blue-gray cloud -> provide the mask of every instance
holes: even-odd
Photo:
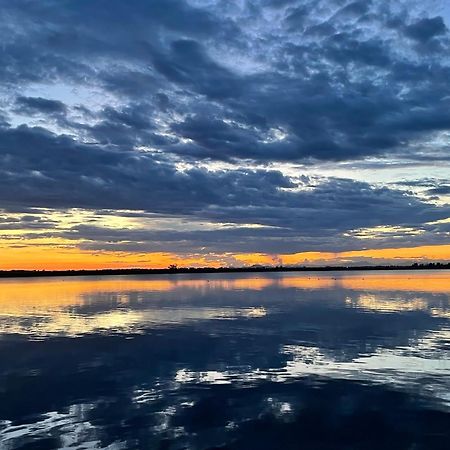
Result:
[[[27,97],[21,96],[16,99],[17,109],[21,114],[35,115],[33,114],[41,113],[47,115],[66,113],[66,107],[63,102],[55,100],[51,100],[40,97]]]
[[[282,252],[320,249],[329,251],[355,248],[355,241],[349,233],[355,229],[383,226],[410,227],[419,231],[421,235],[398,233],[378,242],[378,245],[388,246],[393,244],[446,243],[447,235],[439,230],[427,228],[424,224],[450,217],[450,209],[446,206],[438,206],[419,199],[408,193],[347,179],[330,178],[317,179],[306,176],[289,177],[276,170],[251,170],[240,168],[217,170],[202,168],[178,169],[170,159],[149,153],[124,150],[97,144],[81,144],[69,137],[56,135],[39,128],[22,127],[0,131],[0,203],[8,208],[27,207],[39,207],[65,210],[69,208],[134,210],[143,212],[138,214],[154,213],[165,216],[182,217],[194,222],[203,220],[220,223],[233,223],[236,227],[220,228],[215,231],[111,230],[85,224],[66,230],[55,230],[34,237],[58,237],[87,241],[85,248],[143,251],[148,250],[170,250],[186,251],[208,247],[209,251],[261,251]],[[31,225],[21,222],[23,229],[39,227],[39,223]],[[19,226],[8,222],[7,228]],[[255,223],[262,228],[248,227]]]
[[[388,155],[407,150],[411,144],[450,127],[449,34],[442,17],[421,17],[408,2],[336,2],[332,0],[252,3],[224,2],[134,1],[126,5],[119,1],[45,1],[37,3],[23,0],[3,3],[3,36],[0,77],[12,92],[31,83],[73,83],[87,88],[100,87],[119,99],[95,114],[95,119],[66,125],[96,139],[102,131],[110,136],[111,144],[147,145],[160,151],[172,152],[187,158],[277,160],[303,160],[308,159],[339,160],[361,158],[370,155]],[[31,115],[37,108],[43,113],[64,109],[62,105],[46,103],[44,98],[21,98]],[[126,123],[123,111],[140,120]],[[115,133],[109,126],[115,121],[122,124]],[[152,133],[142,134],[142,129],[151,129]]]

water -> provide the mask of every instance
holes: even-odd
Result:
[[[341,449],[448,450],[450,439],[450,271],[413,272],[235,274],[0,280],[0,450],[19,449]]]

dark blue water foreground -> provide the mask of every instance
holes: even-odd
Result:
[[[299,449],[362,449],[429,450],[450,448],[450,272],[434,272],[302,274],[234,274],[8,280],[0,280],[0,449]]]

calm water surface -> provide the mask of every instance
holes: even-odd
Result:
[[[450,446],[450,271],[424,272],[382,272],[197,275],[0,280],[0,449],[257,449],[369,449],[448,450]]]

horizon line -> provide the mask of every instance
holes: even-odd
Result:
[[[325,266],[289,266],[278,265],[274,266],[262,265],[258,265],[235,267],[180,267],[173,265],[166,268],[115,268],[93,269],[67,269],[57,270],[35,269],[14,269],[4,270],[0,269],[0,278],[30,277],[73,276],[117,275],[145,275],[197,273],[236,273],[245,272],[249,273],[264,272],[291,272],[295,271],[302,272],[314,271],[318,272],[325,271],[353,271],[364,270],[369,271],[394,270],[446,270],[450,269],[450,262],[440,262],[416,263],[405,265],[364,265],[346,266],[342,265],[338,266],[329,265]]]

